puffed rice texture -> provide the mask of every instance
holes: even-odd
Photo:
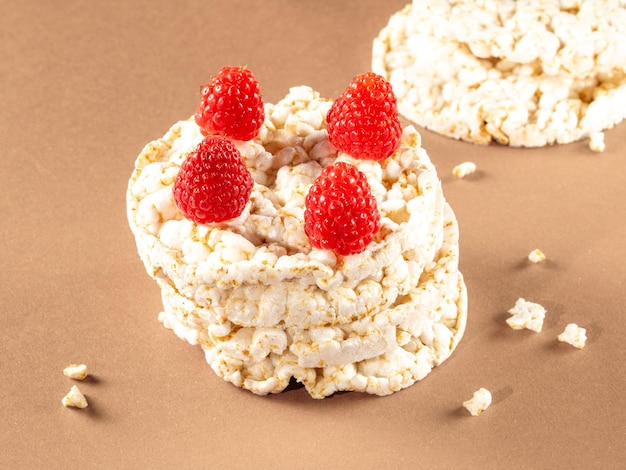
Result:
[[[397,96],[399,112],[417,124],[447,136],[485,145],[493,141],[510,146],[538,147],[556,143],[567,143],[590,137],[591,150],[604,151],[601,132],[619,124],[626,116],[626,4],[619,0],[415,0],[393,16],[374,41],[372,51],[372,70],[389,80]]]

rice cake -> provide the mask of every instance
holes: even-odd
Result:
[[[278,393],[286,388],[294,377],[316,399],[341,391],[358,391],[385,396],[413,384],[450,356],[464,333],[467,313],[467,292],[458,266],[459,248],[457,221],[442,192],[441,183],[416,130],[411,125],[404,128],[400,148],[385,161],[359,160],[337,151],[328,141],[325,118],[331,103],[309,87],[294,87],[281,102],[265,105],[266,119],[256,139],[235,142],[255,181],[248,204],[239,217],[222,223],[199,225],[183,217],[173,201],[172,184],[186,154],[204,138],[193,119],[175,123],[163,137],[148,144],[137,158],[127,191],[127,214],[140,256],[148,272],[160,286],[164,309],[158,318],[184,340],[201,346],[212,369],[225,380],[258,394]],[[304,197],[323,167],[335,161],[348,161],[365,174],[381,214],[381,231],[364,252],[340,258],[328,250],[312,248],[303,230]]]
[[[415,0],[392,16],[373,43],[372,70],[390,81],[398,100],[398,109],[403,116],[419,125],[446,136],[480,144],[488,144],[493,141],[512,146],[537,147],[557,143],[568,143],[595,136],[626,118],[626,5],[622,0]],[[591,143],[594,150],[601,151],[604,147],[596,144],[597,138]]]

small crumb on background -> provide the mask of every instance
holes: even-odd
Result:
[[[605,150],[604,133],[602,132],[595,132],[590,134],[589,139],[589,147],[592,151],[597,152],[602,152]]]
[[[514,307],[507,312],[513,316],[506,320],[507,324],[513,329],[518,330],[525,328],[537,332],[541,332],[546,311],[544,307],[539,304],[527,301],[520,297],[516,302]]]
[[[571,323],[566,326],[564,331],[558,337],[558,341],[565,342],[579,349],[584,348],[586,340],[586,329],[579,327],[576,323]]]
[[[87,375],[87,366],[84,364],[72,364],[63,369],[64,375],[72,379],[80,380],[84,380]]]
[[[528,256],[529,261],[533,263],[538,263],[545,260],[546,258],[545,254],[539,249],[537,248],[530,252]]]
[[[492,395],[488,390],[484,388],[480,388],[479,390],[475,391],[471,399],[464,402],[463,405],[471,414],[473,416],[477,416],[483,411],[487,409],[490,405],[492,401]]]
[[[62,402],[63,406],[67,407],[86,408],[88,405],[86,398],[76,385],[73,385],[70,390],[66,396],[62,398]]]
[[[458,178],[462,178],[466,176],[475,172],[477,168],[475,163],[468,161],[455,166],[452,172],[454,176]]]

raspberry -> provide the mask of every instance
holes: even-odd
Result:
[[[175,203],[185,217],[199,224],[224,221],[239,216],[242,212],[249,198],[254,181],[239,152],[232,142],[219,136],[208,136],[187,157],[183,162],[174,183],[173,192]]]
[[[372,72],[369,72],[356,77],[340,97],[333,104],[327,115],[327,126],[330,142],[339,150],[359,159],[382,160],[393,154],[399,148],[402,129],[397,109],[396,98],[389,83],[382,77]]]
[[[195,120],[204,135],[219,134],[237,140],[250,140],[256,137],[264,120],[264,106],[260,92],[259,84],[251,72],[243,68],[227,66],[221,68],[211,81],[202,87],[201,94],[201,99],[195,114]]]
[[[326,167],[314,182],[306,197],[304,218],[305,226],[305,231],[312,245],[317,248],[334,250],[338,255],[348,255],[362,252],[373,239],[380,227],[380,217],[376,200],[372,194],[365,175],[354,166],[344,162],[337,162]]]

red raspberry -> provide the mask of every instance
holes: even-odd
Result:
[[[382,77],[372,72],[369,72],[356,77],[340,97],[333,104],[327,115],[327,128],[330,142],[338,149],[356,158],[375,160],[382,160],[393,154],[399,148],[402,129],[397,109],[396,98],[389,83]]]
[[[199,224],[224,221],[240,216],[249,198],[254,181],[239,152],[232,142],[224,138],[216,136],[209,136],[204,139],[195,150],[191,152],[183,162],[174,183],[173,192],[175,203],[185,217]]]
[[[195,120],[204,135],[219,134],[237,140],[250,140],[256,137],[264,120],[264,107],[259,84],[251,72],[243,68],[227,66],[221,68],[211,81],[202,87],[202,96],[195,115]]]
[[[371,241],[380,228],[380,214],[378,210],[376,200],[372,194],[365,175],[353,165],[343,162],[337,162],[326,167],[316,179],[306,196],[304,217],[305,231],[312,245],[317,248],[330,249],[341,255],[348,255],[362,252]]]

